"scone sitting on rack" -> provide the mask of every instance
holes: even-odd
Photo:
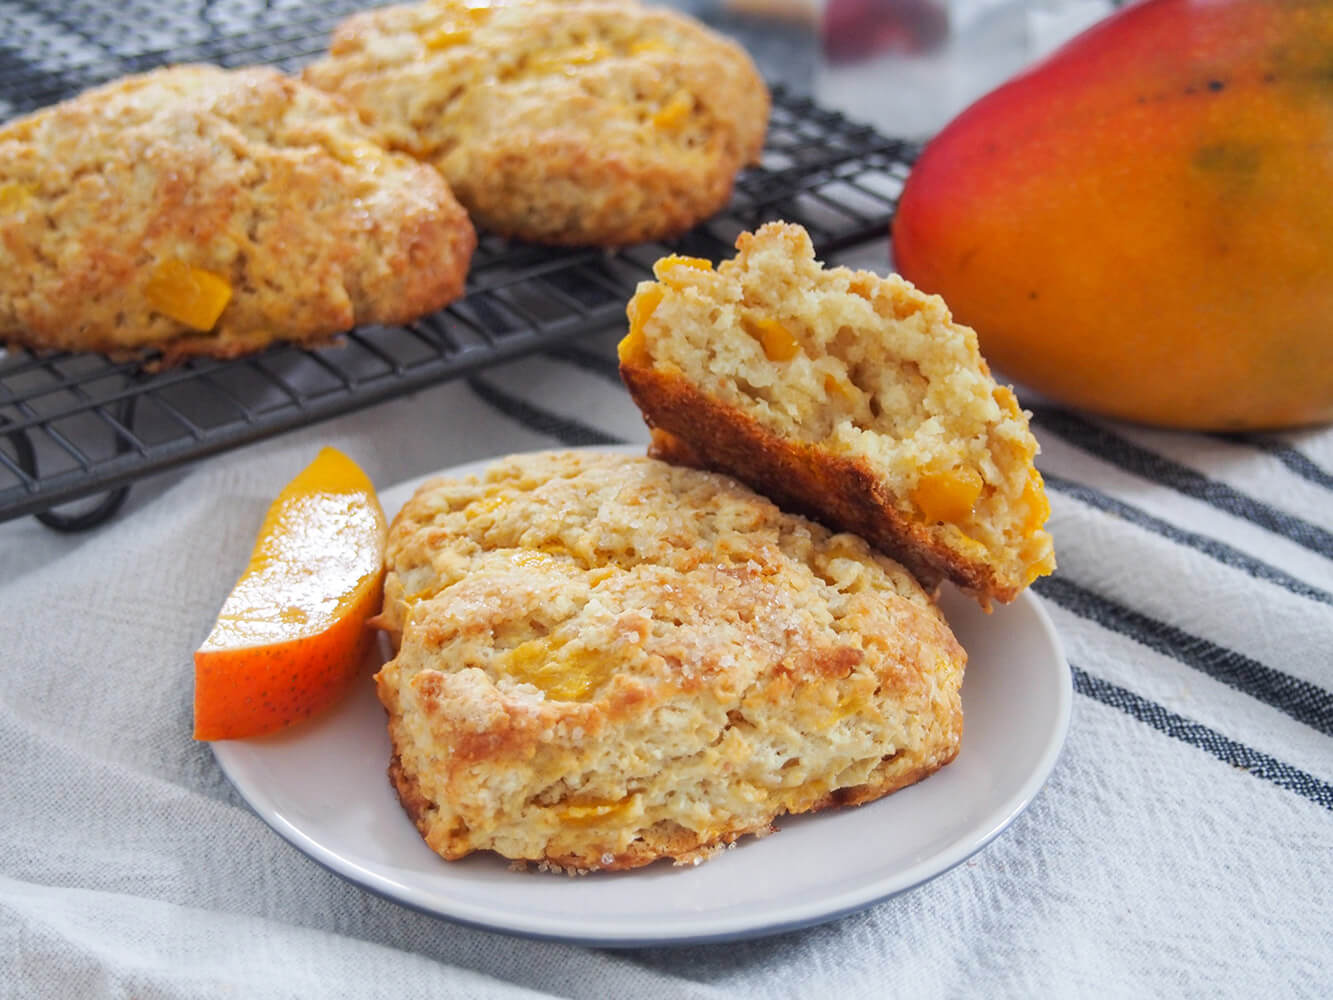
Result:
[[[402,802],[432,848],[450,860],[481,850],[574,870],[630,868],[664,857],[693,862],[749,833],[765,833],[779,815],[875,799],[937,771],[957,754],[962,722],[960,691],[966,656],[933,602],[905,570],[857,539],[785,513],[731,478],[624,454],[569,452],[521,456],[499,461],[480,478],[428,481],[404,507],[389,531],[383,624],[396,640],[397,654],[375,677],[395,749],[390,771]]]
[[[737,172],[760,157],[770,109],[769,93],[745,51],[684,14],[619,0],[501,0],[478,5],[458,0],[382,8],[352,16],[334,32],[329,56],[305,69],[305,80],[349,98],[394,146],[437,165],[480,227],[505,236],[549,244],[618,246],[677,235],[726,206]]]
[[[347,104],[266,67],[235,70],[192,64],[122,79],[0,127],[0,343],[138,357],[157,351],[165,364],[198,353],[231,358],[280,341],[320,344],[356,324],[402,322],[439,308],[460,295],[476,240],[472,225],[437,171],[404,155],[387,152]]]
[[[800,226],[774,222],[737,238],[738,255],[714,270],[708,261],[670,256],[655,264],[656,282],[642,282],[628,307],[629,331],[620,347],[621,375],[653,431],[652,455],[731,473],[780,503],[862,536],[905,564],[928,586],[947,576],[987,608],[992,600],[1009,602],[1034,579],[1054,569],[1052,538],[1042,527],[1050,512],[1041,477],[1032,463],[1038,446],[1011,390],[994,382],[971,329],[954,324],[943,300],[921,293],[899,276],[821,267],[807,233]]]

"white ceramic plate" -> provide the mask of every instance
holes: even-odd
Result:
[[[608,946],[693,943],[765,935],[830,920],[919,885],[965,860],[1002,832],[1036,795],[1056,762],[1067,732],[1072,699],[1071,676],[1056,634],[1038,599],[1029,593],[988,616],[966,599],[949,591],[941,603],[969,658],[963,690],[965,732],[957,760],[923,782],[864,806],[781,820],[777,836],[748,839],[697,868],[676,868],[664,862],[631,872],[593,874],[582,878],[510,871],[505,861],[489,854],[446,863],[427,847],[401,808],[385,774],[390,751],[383,712],[368,681],[332,713],[277,737],[214,743],[216,758],[239,792],[274,830],[316,861],[365,888],[412,907],[467,924],[516,934]],[[391,517],[419,484],[417,480],[382,491],[381,501]],[[478,471],[487,463],[474,463],[449,471],[455,475]]]

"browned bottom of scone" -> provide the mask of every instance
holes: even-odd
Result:
[[[529,138],[521,135],[498,135],[484,147],[469,151],[464,168],[457,165],[458,155],[440,165],[450,171],[452,189],[480,228],[504,237],[556,246],[592,246],[615,247],[673,239],[725,208],[731,198],[735,178],[746,162],[717,155],[719,165],[708,173],[686,174],[676,164],[645,161],[628,169],[620,157],[609,157],[590,147],[588,139],[570,140],[567,136]]]
[[[622,849],[548,854],[530,859],[567,872],[616,871],[632,869],[668,859],[678,864],[701,861],[748,835],[763,836],[775,831],[771,821],[704,836],[675,822],[663,821],[639,832],[638,838]],[[885,759],[866,784],[834,790],[798,809],[787,809],[785,816],[867,804],[920,781],[957,759],[958,746],[956,742],[929,763],[915,761],[903,767],[893,755]],[[408,816],[432,848],[449,860],[457,860],[472,853],[470,849],[453,853],[439,837],[435,821],[436,808],[423,793],[415,776],[403,766],[397,747],[396,725],[392,720],[388,726],[395,749],[387,773]]]
[[[1010,580],[1002,579],[985,563],[960,559],[954,550],[939,544],[923,522],[906,517],[883,488],[882,480],[863,462],[830,454],[826,449],[778,436],[744,413],[702,393],[683,377],[621,364],[621,376],[653,431],[650,455],[665,461],[738,476],[783,507],[856,533],[909,568],[925,587],[934,588],[946,577],[966,589],[1005,602],[1013,600],[1021,590]]]

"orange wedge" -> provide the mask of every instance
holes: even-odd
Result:
[[[382,598],[382,558],[386,532],[384,516],[372,483],[353,461],[333,448],[327,448],[278,495],[266,515],[247,568],[224,603],[210,635],[195,655],[194,738],[201,740],[244,738],[271,733],[321,712],[340,698],[364,661],[375,634],[366,621],[379,611]]]

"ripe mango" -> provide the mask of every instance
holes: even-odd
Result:
[[[1059,401],[1103,415],[1173,427],[1230,430],[1284,427],[1333,421],[1333,0],[1144,0],[1111,16],[965,110],[928,143],[905,183],[892,234],[895,265],[913,284],[943,296],[959,321],[976,328],[984,355],[1005,375]]]

